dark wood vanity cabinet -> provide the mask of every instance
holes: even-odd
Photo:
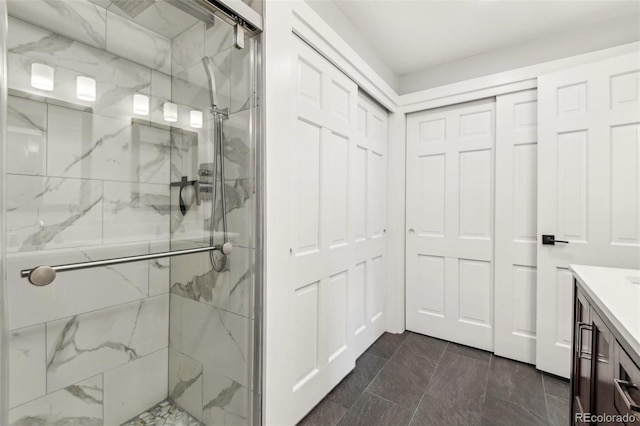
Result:
[[[617,340],[608,322],[598,313],[578,286],[574,284],[574,316],[571,383],[572,401],[571,423],[577,425],[595,424],[640,426],[640,408],[637,403],[640,399],[640,369]],[[585,415],[593,415],[589,418]]]
[[[573,407],[572,413],[589,413],[591,406],[591,335],[590,306],[583,294],[576,290],[574,300],[574,323],[572,376],[572,384],[571,382]],[[572,418],[577,419],[576,424],[586,424],[579,420],[582,418],[572,415]]]
[[[615,345],[615,341],[612,337],[612,335],[602,319],[595,312],[591,312],[591,317],[593,346],[593,352],[594,356],[591,363],[594,388],[592,404],[592,413],[605,414],[612,415],[616,414],[614,404],[614,389],[613,385],[614,373],[614,356],[613,352]],[[612,421],[605,424],[620,424]]]

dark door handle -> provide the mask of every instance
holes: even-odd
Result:
[[[545,245],[555,245],[555,243],[569,243],[569,241],[561,240],[557,240],[555,239],[555,235],[542,235],[542,244]]]

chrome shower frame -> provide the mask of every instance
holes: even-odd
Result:
[[[7,50],[6,42],[8,31],[8,19],[5,1],[0,0],[0,425],[8,424],[9,388],[8,332],[7,321],[6,286],[6,256],[4,239],[6,234],[6,162],[7,140]]]
[[[264,99],[265,91],[264,45],[261,33],[255,37],[254,51],[250,68],[252,73],[251,78],[251,108],[253,112],[251,116],[250,131],[255,152],[253,168],[256,185],[256,194],[253,213],[255,218],[252,239],[255,245],[254,258],[254,318],[259,319],[254,321],[253,350],[253,389],[253,403],[252,424],[262,426],[264,417],[264,390],[263,385],[265,381],[264,368],[265,296],[265,247],[264,243],[266,187],[265,180],[265,114],[264,107],[260,101]]]

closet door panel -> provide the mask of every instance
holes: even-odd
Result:
[[[362,205],[356,203],[352,219],[354,224],[355,256],[358,267],[363,266],[364,289],[363,300],[355,300],[353,304],[365,306],[365,321],[359,326],[353,326],[356,357],[361,354],[386,330],[385,300],[386,276],[386,225],[387,161],[386,153],[387,115],[385,110],[363,93],[358,94],[358,120],[352,167],[354,174],[352,182],[357,184],[354,188],[355,193],[351,200],[357,203],[363,201]],[[360,322],[356,318],[355,325]]]
[[[293,321],[291,327],[294,332],[290,336],[284,329],[281,338],[294,339],[290,355],[295,370],[289,384],[291,402],[295,417],[300,419],[340,381],[355,365],[354,343],[349,331],[351,326],[349,299],[352,287],[357,286],[353,253],[354,247],[352,224],[349,207],[352,146],[355,142],[355,122],[357,102],[357,86],[310,47],[296,37],[296,52],[292,61],[297,88],[294,100],[296,115],[292,118],[295,131],[290,146],[290,159],[291,216],[294,221],[290,228],[290,276],[282,282],[289,286]]]
[[[547,234],[569,243],[545,245],[539,237],[537,246],[537,325],[536,368],[567,378],[570,373],[570,337],[571,283],[568,264],[587,264],[623,268],[640,268],[640,211],[637,207],[640,196],[637,172],[640,162],[638,143],[640,133],[638,123],[640,115],[639,63],[637,54],[630,54],[541,76],[538,80],[539,105],[538,196],[537,235]]]
[[[497,98],[496,181],[495,297],[495,354],[535,365],[536,323],[536,282],[537,278],[536,255],[537,169],[537,105],[536,90],[503,95]]]
[[[407,225],[406,248],[407,287],[406,294],[407,329],[424,334],[487,350],[493,350],[493,266],[495,101],[490,99],[412,114],[407,118]]]
[[[290,264],[289,276],[269,285],[287,286],[291,322],[277,335],[291,351],[282,355],[291,358],[291,370],[281,379],[287,381],[287,395],[294,420],[300,420],[355,367],[355,359],[385,331],[386,247],[386,154],[387,114],[385,110],[363,94],[351,80],[303,41],[294,36],[295,54],[292,59],[292,75],[296,76],[293,124],[295,131],[289,144],[290,182]]]

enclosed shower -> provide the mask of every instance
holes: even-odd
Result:
[[[3,314],[0,425],[251,425],[260,423],[261,249],[258,234],[260,211],[260,71],[261,3],[200,0],[10,0],[0,4],[0,66],[6,60],[7,70],[0,75],[0,146],[3,151],[0,180],[3,186],[2,233],[4,310]]]

